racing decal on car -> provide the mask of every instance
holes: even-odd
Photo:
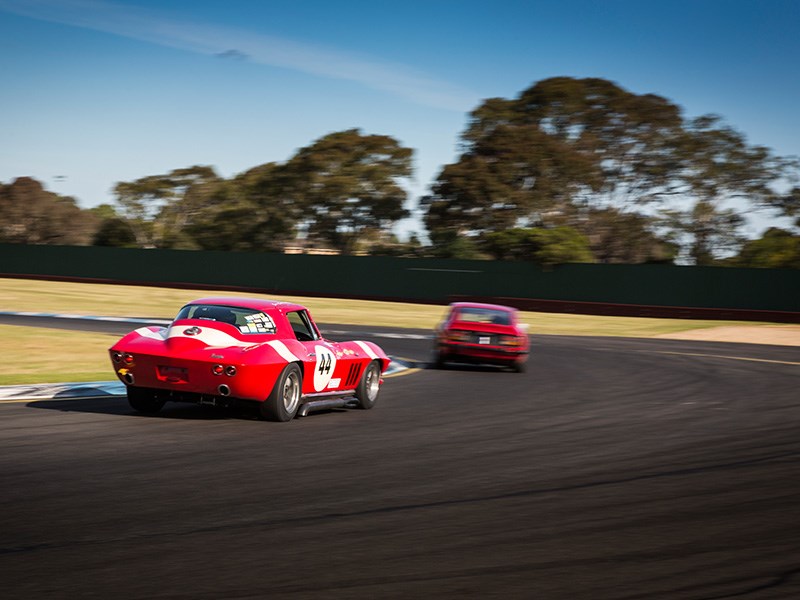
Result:
[[[274,322],[268,314],[261,313],[244,315],[245,325],[239,326],[239,330],[243,333],[252,334],[274,334],[276,331],[276,327]]]
[[[323,390],[328,386],[334,372],[337,361],[335,354],[327,347],[317,344],[314,348],[314,352],[316,356],[316,361],[314,373],[314,389],[318,392]]]

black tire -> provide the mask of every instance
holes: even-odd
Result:
[[[370,363],[362,375],[356,390],[357,406],[361,409],[371,409],[377,401],[380,389],[381,369],[379,361],[375,360]]]
[[[433,362],[432,364],[434,369],[446,369],[446,363],[445,358],[439,350],[435,349],[433,353]]]
[[[295,363],[290,363],[282,371],[267,399],[261,404],[260,413],[263,419],[271,421],[286,422],[292,420],[296,415],[298,411],[302,394],[302,375],[299,366]]]
[[[136,387],[128,386],[127,391],[128,402],[132,408],[138,412],[149,414],[154,414],[160,411],[165,404],[165,400],[158,400],[153,391],[148,389]]]
[[[519,373],[524,373],[526,369],[526,363],[524,362],[514,362],[511,367],[514,372]]]

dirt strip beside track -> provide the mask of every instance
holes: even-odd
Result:
[[[760,326],[728,326],[691,330],[654,336],[655,338],[668,339],[723,342],[779,345],[786,346],[800,346],[800,326],[795,325],[768,327]]]

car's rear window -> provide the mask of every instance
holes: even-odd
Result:
[[[456,310],[454,320],[465,322],[471,322],[491,324],[507,325],[511,325],[511,316],[508,312],[499,310],[473,307],[463,307]]]
[[[277,331],[275,324],[271,317],[265,313],[254,309],[217,305],[194,304],[183,307],[175,319],[203,319],[226,323],[233,325],[241,332],[247,334],[273,334]]]

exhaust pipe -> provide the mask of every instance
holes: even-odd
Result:
[[[226,397],[230,395],[230,390],[229,386],[225,384],[222,384],[218,386],[218,391],[219,395]]]
[[[132,373],[129,372],[124,374],[123,379],[126,384],[132,385],[135,383],[135,379]]]

